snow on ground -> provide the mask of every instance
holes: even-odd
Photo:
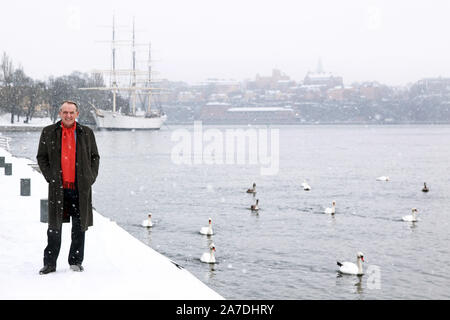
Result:
[[[5,150],[0,148],[0,156],[5,156],[5,162],[12,163],[12,176],[4,176],[4,168],[0,168],[0,300],[7,299],[164,299],[168,300],[191,299],[224,299],[184,269],[179,269],[167,258],[133,237],[114,222],[94,211],[94,225],[86,233],[84,266],[85,272],[72,272],[67,261],[70,244],[71,223],[63,224],[61,249],[58,260],[57,272],[46,275],[39,275],[39,271],[43,264],[43,251],[47,242],[47,223],[40,223],[40,199],[47,198],[47,183],[43,177],[29,166],[32,161],[14,157]],[[31,178],[31,196],[20,196],[20,178]]]
[[[20,120],[21,121],[17,122],[17,116],[14,117],[14,122],[15,123],[11,124],[11,115],[10,113],[6,113],[4,114],[0,114],[0,126],[10,126],[31,127],[44,127],[53,123],[49,117],[45,118],[33,118],[28,122],[30,123],[25,123],[23,122],[26,118],[22,116],[21,115]]]

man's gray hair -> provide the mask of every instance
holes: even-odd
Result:
[[[59,109],[60,112],[62,110],[62,106],[66,103],[75,105],[77,113],[79,111],[78,108],[78,104],[76,102],[69,100],[64,100],[61,105]]]

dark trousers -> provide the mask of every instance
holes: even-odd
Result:
[[[78,190],[64,189],[64,213],[70,215],[72,222],[71,243],[68,260],[69,265],[82,264],[84,253],[85,232],[81,228],[81,224],[79,208]],[[54,229],[48,228],[47,232],[48,242],[47,246],[44,251],[44,265],[56,266],[56,264],[61,245],[61,235],[62,229]]]

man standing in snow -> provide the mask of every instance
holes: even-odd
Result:
[[[72,224],[71,243],[68,261],[71,269],[75,271],[84,271],[82,265],[84,253],[85,232],[93,223],[91,186],[97,178],[99,166],[99,156],[93,131],[89,127],[78,124],[76,120],[79,114],[78,105],[72,101],[63,101],[59,111],[60,121],[44,128],[41,134],[37,155],[37,162],[44,177],[49,184],[48,203],[48,228],[47,232],[48,244],[44,251],[44,266],[39,273],[46,274],[56,271],[56,264],[61,244],[62,222],[69,222],[72,216]]]

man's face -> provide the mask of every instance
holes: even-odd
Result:
[[[79,114],[75,105],[73,104],[68,103],[64,103],[61,108],[59,115],[61,119],[64,126],[64,127],[68,128],[72,127],[75,121]]]

